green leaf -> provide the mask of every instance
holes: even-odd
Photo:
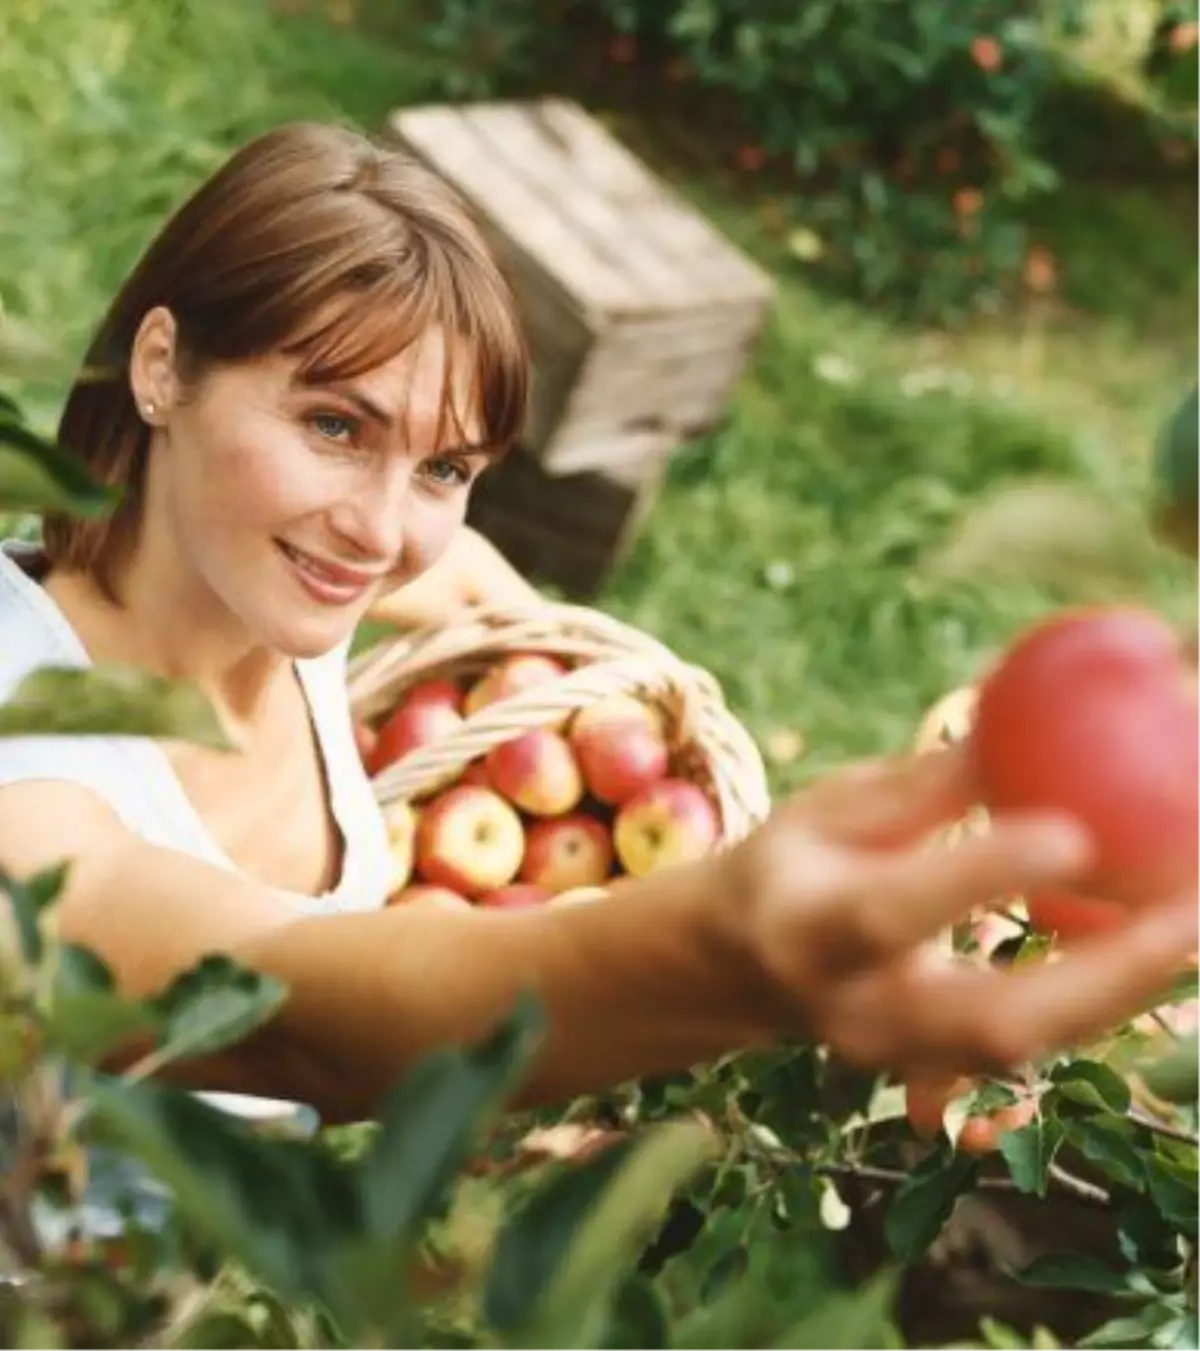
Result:
[[[351,1313],[337,1279],[336,1253],[358,1239],[362,1231],[360,1192],[349,1172],[325,1153],[302,1141],[269,1137],[184,1090],[154,1081],[132,1084],[101,1077],[91,1086],[91,1126],[108,1142],[130,1151],[172,1191],[177,1211],[194,1234],[272,1288],[302,1303],[324,1299],[341,1314]]]
[[[158,1030],[159,1021],[151,1005],[125,998],[118,993],[112,972],[98,956],[81,946],[65,945],[58,950],[48,1007],[45,1013],[46,1033],[50,1044],[78,1063],[95,1064],[116,1047],[138,1035]]]
[[[1003,1133],[999,1141],[1000,1152],[1008,1165],[1014,1184],[1020,1191],[1044,1198],[1047,1192],[1047,1171],[1062,1137],[1062,1128],[1058,1123],[1035,1117],[1028,1125],[1017,1130]]]
[[[1144,1081],[1151,1092],[1165,1101],[1184,1103],[1194,1103],[1200,1091],[1200,1061],[1198,1057],[1200,1049],[1196,1034],[1192,1034],[1179,1042],[1168,1055],[1157,1061],[1141,1067],[1141,1073]]]
[[[1157,1156],[1147,1155],[1145,1162],[1150,1197],[1162,1218],[1195,1241],[1197,1237],[1197,1215],[1200,1192],[1196,1167],[1186,1168]]]
[[[1113,1070],[1096,1061],[1077,1060],[1055,1068],[1050,1077],[1060,1094],[1073,1101],[1092,1107],[1099,1107],[1117,1114],[1123,1114],[1128,1111],[1131,1101],[1130,1089],[1125,1080]]]
[[[912,1263],[919,1259],[941,1232],[960,1195],[972,1185],[978,1169],[977,1161],[970,1156],[958,1153],[947,1144],[924,1159],[894,1195],[885,1218],[885,1235],[892,1252],[903,1262]]]
[[[1077,1290],[1114,1295],[1130,1295],[1127,1277],[1122,1273],[1116,1272],[1094,1258],[1079,1253],[1045,1254],[1012,1274],[1024,1284],[1041,1288]]]
[[[1132,1130],[1125,1121],[1110,1118],[1093,1117],[1071,1120],[1066,1123],[1067,1140],[1088,1159],[1096,1164],[1111,1178],[1127,1186],[1140,1188],[1146,1183],[1143,1156],[1132,1140]]]
[[[76,516],[93,517],[111,511],[121,496],[119,490],[96,483],[77,460],[67,455],[53,442],[39,435],[8,411],[0,407],[0,511],[65,510]]]
[[[437,1050],[416,1064],[388,1094],[380,1109],[380,1129],[363,1160],[364,1210],[370,1233],[391,1240],[408,1237],[417,1222],[430,1216],[442,1200],[490,1114],[518,1082],[542,1025],[542,1014],[536,1000],[526,994],[491,1037],[474,1048]]]
[[[605,1351],[649,1351],[653,1348],[667,1348],[672,1345],[669,1321],[669,1311],[663,1298],[649,1279],[635,1273],[622,1283],[614,1299],[605,1333],[600,1343]]]
[[[884,1271],[856,1290],[828,1295],[817,1307],[773,1342],[772,1347],[792,1351],[826,1348],[836,1351],[897,1345],[895,1324],[892,1314],[898,1281],[895,1271]]]
[[[154,1059],[160,1064],[176,1059],[207,1055],[243,1040],[247,1034],[268,1020],[286,1000],[287,988],[273,978],[243,968],[227,956],[216,954],[201,959],[195,966],[179,975],[149,1003],[163,1026]]]
[[[85,667],[46,666],[35,670],[22,679],[0,707],[0,736],[84,735],[135,736],[176,739],[223,751],[235,749],[208,698],[195,686],[128,667],[114,665]]]
[[[44,947],[40,927],[40,914],[56,901],[65,882],[69,864],[61,863],[20,880],[0,869],[0,886],[7,894],[16,924],[22,958],[31,965],[36,965],[41,959]]]
[[[535,1195],[506,1225],[498,1237],[484,1298],[485,1318],[513,1345],[524,1347],[584,1347],[594,1345],[607,1320],[614,1292],[663,1218],[673,1194],[711,1158],[716,1148],[711,1134],[698,1124],[686,1122],[655,1125],[638,1141],[627,1142],[583,1164],[574,1175],[562,1172],[547,1184],[547,1195]]]
[[[1078,1342],[1079,1348],[1118,1348],[1124,1351],[1128,1348],[1133,1348],[1147,1345],[1151,1330],[1140,1318],[1124,1316],[1108,1321]]]

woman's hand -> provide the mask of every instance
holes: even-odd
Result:
[[[830,777],[778,808],[766,825],[729,855],[734,881],[735,928],[780,999],[779,1022],[786,1023],[788,1006],[798,1004],[807,1032],[852,1062],[933,1080],[960,1073],[994,1073],[1102,1034],[1155,1000],[1197,947],[1196,896],[1136,913],[1120,931],[1080,944],[1057,960],[1002,970],[958,963],[933,941],[978,906],[993,905],[1036,886],[1071,883],[1088,865],[1089,841],[1073,822],[1047,818],[994,820],[985,833],[966,836],[951,849],[930,842],[929,833],[962,817],[978,800],[966,751],[957,747],[935,753],[857,765]]]

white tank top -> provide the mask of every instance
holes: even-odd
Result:
[[[173,849],[236,873],[237,867],[206,828],[192,805],[162,746],[153,739],[127,736],[0,737],[0,786],[30,780],[59,780],[84,785],[100,796],[132,833],[158,846]],[[299,910],[315,914],[379,908],[385,903],[389,868],[385,827],[355,745],[346,687],[347,643],[319,658],[294,663],[308,704],[329,787],[332,812],[344,842],[341,873],[333,888],[318,896],[290,892]],[[36,546],[8,539],[0,544],[0,700],[5,699],[24,676],[42,665],[91,666],[89,655],[61,610],[35,578],[39,555]]]

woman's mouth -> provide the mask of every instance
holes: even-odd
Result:
[[[345,605],[357,600],[376,581],[376,576],[325,562],[280,540],[275,540],[277,545],[290,566],[292,573],[312,598],[325,605]]]

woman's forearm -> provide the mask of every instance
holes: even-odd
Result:
[[[522,990],[532,991],[543,1004],[549,1028],[517,1100],[524,1105],[559,1100],[649,1074],[679,1070],[733,1049],[765,1043],[780,1024],[754,964],[743,954],[713,890],[724,878],[710,863],[622,886],[608,901],[514,913],[437,911],[419,906],[297,921],[247,943],[242,960],[285,981],[292,993],[260,1061],[272,1064],[273,1090],[306,1097],[332,1119],[365,1115],[414,1059],[436,1046],[480,1039],[508,1013]]]

